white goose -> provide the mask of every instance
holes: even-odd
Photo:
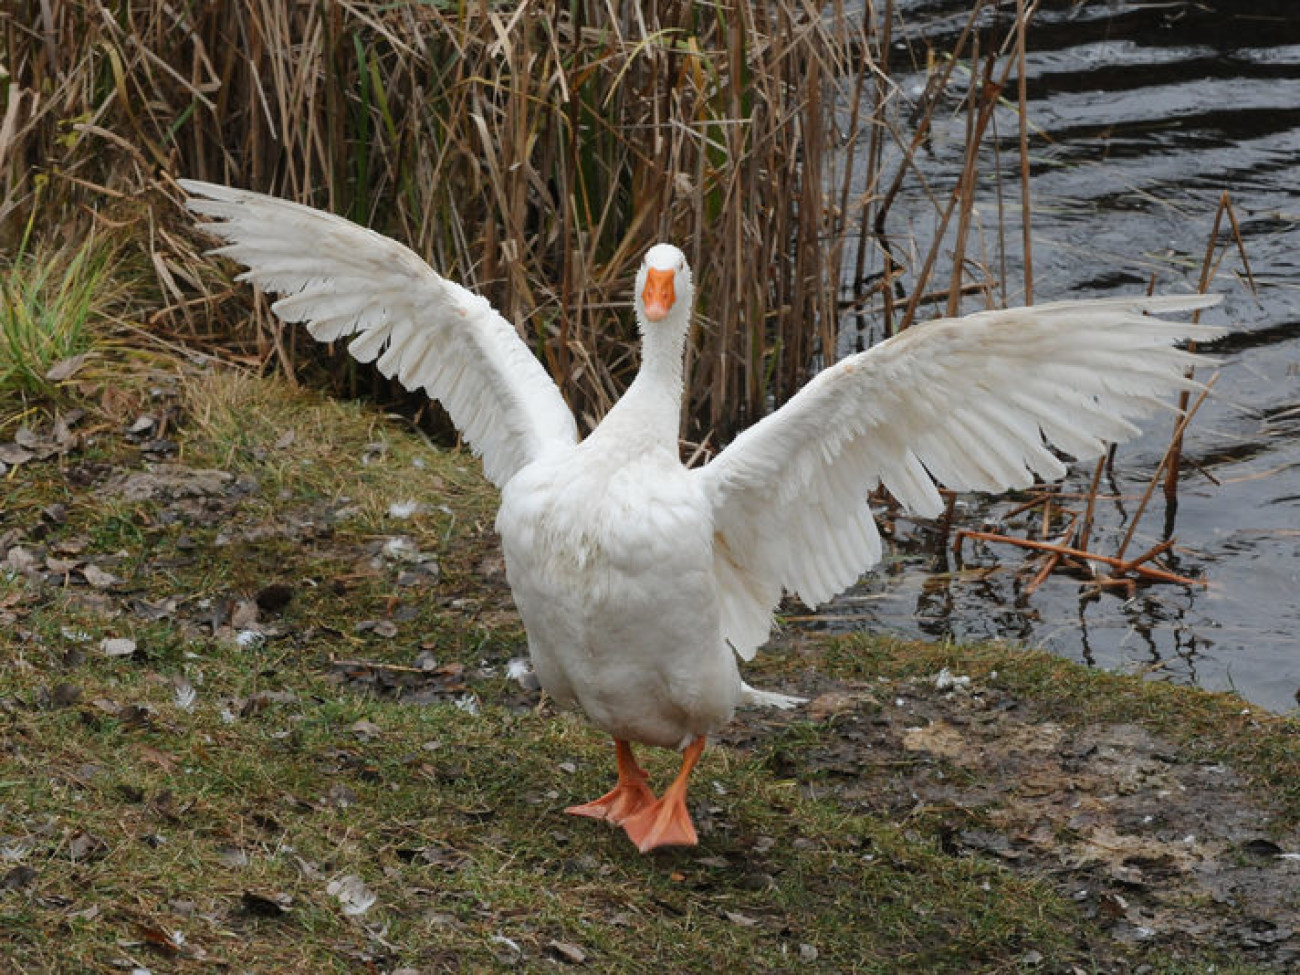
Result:
[[[1003,491],[1061,477],[1066,471],[1043,437],[1079,459],[1137,432],[1127,418],[1157,408],[1159,396],[1193,386],[1183,370],[1205,360],[1174,347],[1178,340],[1211,338],[1219,329],[1152,319],[1143,312],[1186,312],[1216,303],[1215,295],[1064,302],[928,322],[822,371],[784,406],[743,433],[707,466],[689,470],[680,462],[678,438],[684,351],[694,291],[683,252],[665,243],[651,247],[637,277],[634,302],[643,342],[641,371],[593,434],[579,442],[574,420],[555,384],[515,331],[484,299],[441,277],[408,248],[339,217],[260,194],[183,179],[191,210],[215,219],[202,226],[228,244],[215,251],[250,267],[240,278],[282,296],[272,308],[285,322],[302,322],[322,342],[351,336],[350,353],[440,401],[503,494],[497,520],[511,585],[541,684],[559,702],[576,703],[615,740],[619,783],[608,795],[567,811],[619,823],[640,850],[698,842],[685,802],[688,779],[711,732],[726,724],[742,702],[789,707],[796,699],[754,690],[740,678],[736,657],[749,660],[766,640],[783,591],[817,606],[853,582],[881,557],[881,542],[865,495],[879,483],[919,516],[936,516],[943,507],[934,479],[955,490]],[[684,750],[681,772],[658,800],[632,754],[632,742]]]

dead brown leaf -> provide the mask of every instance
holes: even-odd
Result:
[[[69,858],[75,861],[84,861],[97,858],[104,855],[108,849],[107,843],[97,835],[83,830],[78,830],[69,838],[67,849]]]
[[[82,353],[59,361],[50,367],[45,374],[45,379],[51,382],[62,382],[70,378],[83,368],[88,359],[88,353]]]
[[[0,878],[0,891],[9,890],[22,890],[31,885],[38,875],[36,870],[26,865],[20,865],[11,869]]]
[[[179,763],[177,757],[155,747],[143,744],[138,747],[137,752],[141,758],[158,766],[169,772],[173,772]]]
[[[813,699],[807,706],[807,714],[814,722],[823,722],[836,715],[854,710],[862,703],[874,699],[870,691],[863,688],[846,687],[826,692]]]
[[[34,458],[34,453],[15,443],[0,444],[0,461],[15,467],[28,462]]]
[[[178,955],[181,951],[181,944],[177,941],[175,936],[158,926],[144,923],[137,923],[137,930],[146,943],[151,947],[168,955]]]
[[[585,951],[577,945],[556,940],[551,940],[547,947],[556,958],[569,964],[581,964],[585,962],[587,957]]]
[[[256,916],[272,918],[283,917],[292,909],[293,898],[284,892],[266,893],[250,890],[245,890],[242,895],[241,901],[246,912]]]
[[[923,751],[942,757],[956,759],[965,756],[970,750],[970,745],[961,730],[941,719],[922,727],[907,729],[903,735],[903,747],[909,751]]]
[[[107,589],[120,584],[122,580],[117,577],[93,564],[88,564],[81,571],[88,584],[97,589]]]

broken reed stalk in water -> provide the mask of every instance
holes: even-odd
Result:
[[[1252,293],[1254,289],[1254,282],[1239,225],[1228,192],[1224,190],[1218,203],[1201,268],[1198,293],[1206,293],[1219,263],[1214,257],[1223,217],[1227,215]],[[1167,505],[1174,506],[1177,502],[1177,486],[1182,460],[1183,423],[1175,432],[1169,450],[1169,460],[1165,471],[1164,493]],[[1179,411],[1186,411],[1190,392],[1185,390],[1179,394]],[[1194,341],[1189,343],[1189,349],[1194,352],[1197,348]],[[1193,314],[1193,321],[1199,321],[1199,310]],[[1187,374],[1190,379],[1192,374],[1190,369]],[[1152,476],[1159,477],[1159,470]]]
[[[1207,585],[1204,581],[1180,575],[1157,567],[1147,566],[1145,562],[1166,550],[1173,544],[1173,540],[1166,540],[1138,558],[1129,560],[1088,551],[1061,544],[1030,539],[1019,538],[998,533],[975,530],[961,530],[957,532],[958,542],[966,538],[1002,543],[1092,562],[1100,562],[1114,568],[1116,577],[1125,574],[1134,574],[1150,581],[1168,582],[1185,585]]]

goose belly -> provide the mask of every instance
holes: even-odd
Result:
[[[573,470],[536,467],[519,473],[505,489],[498,521],[510,584],[528,634],[530,653],[541,684],[557,700],[582,707],[594,723],[618,738],[675,748],[728,722],[741,696],[741,683],[733,654],[721,638],[718,599],[712,565],[712,524],[707,506],[684,471],[630,467],[606,477],[575,477]]]

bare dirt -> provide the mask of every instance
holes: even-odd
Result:
[[[942,671],[930,679],[805,687],[813,698],[800,715],[749,715],[723,739],[735,749],[758,749],[784,723],[805,718],[824,724],[831,732],[798,756],[777,750],[770,759],[774,773],[799,779],[808,791],[858,812],[936,825],[946,849],[961,855],[995,858],[1011,869],[1047,878],[1118,942],[1218,948],[1279,972],[1300,970],[1300,831],[1277,828],[1274,815],[1231,766],[1194,760],[1184,749],[1134,723],[1090,723],[1078,728],[1057,720],[1034,701],[999,688],[996,673],[981,683]]]

